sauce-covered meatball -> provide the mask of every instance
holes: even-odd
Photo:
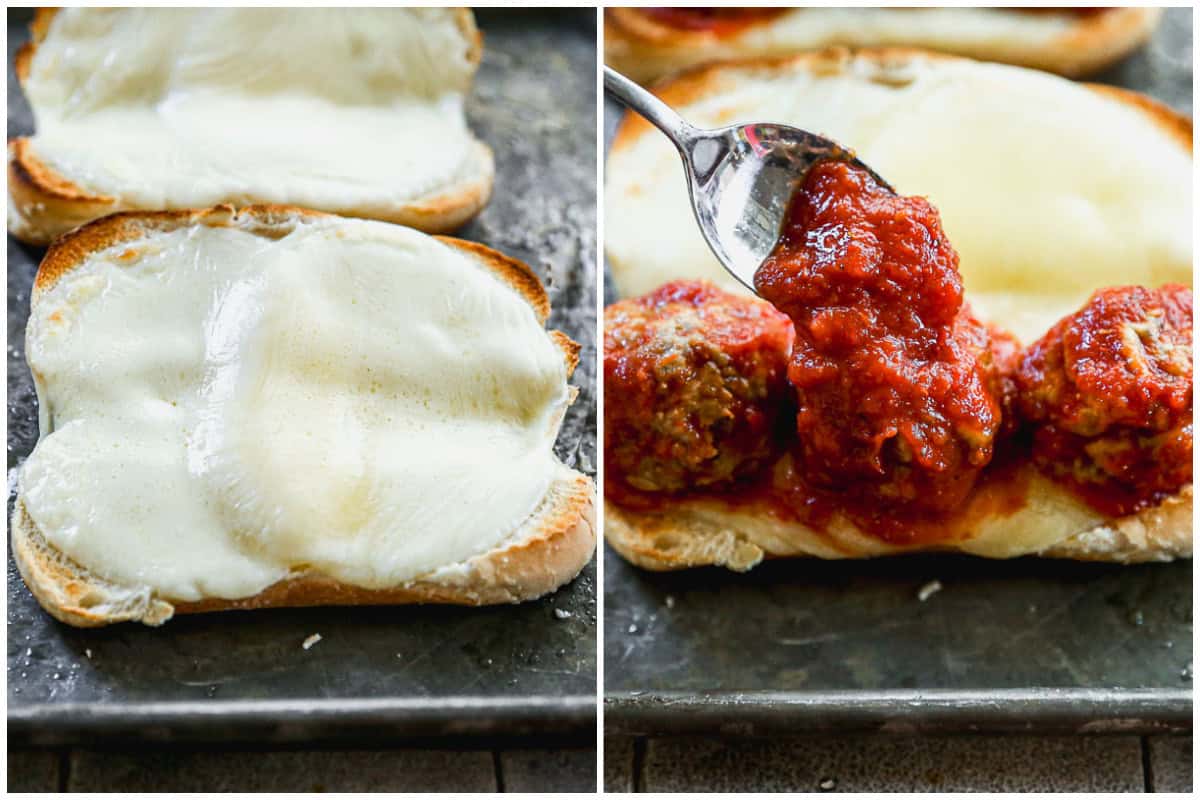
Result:
[[[1082,309],[1060,321],[1025,352],[1016,376],[1020,413],[1034,427],[1034,457],[1044,471],[1076,488],[1094,507],[1115,516],[1131,513],[1154,503],[1192,480],[1192,291],[1178,284],[1155,289],[1134,286],[1108,288],[1096,292]]]
[[[759,468],[774,451],[779,419],[789,413],[791,391],[785,375],[793,331],[789,320],[765,302],[727,293],[703,281],[676,281],[640,298],[619,301],[605,310],[604,369],[606,483],[620,491],[622,486],[644,492],[667,492],[726,484]]]
[[[937,212],[924,198],[898,196],[883,188],[863,169],[831,160],[812,167],[792,202],[779,244],[757,272],[755,282],[759,293],[794,321],[796,339],[787,375],[796,388],[799,471],[811,486],[865,493],[876,506],[943,513],[960,504],[991,457],[1001,422],[1001,392],[990,332],[964,305],[957,255],[944,235]]]

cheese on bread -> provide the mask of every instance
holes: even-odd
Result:
[[[968,299],[980,314],[1031,342],[1059,318],[1079,307],[1096,287],[1118,284],[1192,283],[1191,124],[1148,99],[1116,90],[1085,87],[1041,72],[907,51],[834,51],[782,60],[713,66],[659,87],[659,95],[700,128],[766,121],[799,126],[827,136],[850,148],[903,194],[926,196],[939,211],[945,229],[957,252]],[[706,278],[732,290],[740,287],[720,266],[694,224],[679,157],[667,139],[631,113],[617,132],[606,167],[606,250],[620,295],[640,295],[675,277]]]
[[[22,239],[41,243],[82,222],[116,210],[202,207],[222,203],[278,203],[398,222],[435,232],[454,228],[480,209],[488,197],[493,171],[490,151],[470,134],[462,107],[480,56],[479,37],[469,12],[453,9],[63,9],[39,19],[33,48],[18,58],[18,72],[36,119],[36,135],[9,143],[9,229]]]
[[[639,8],[606,8],[605,61],[637,81],[651,80],[697,64],[733,58],[777,57],[829,46],[908,46],[1043,69],[1074,77],[1092,72],[1116,61],[1146,41],[1161,18],[1161,9],[1143,8],[1072,9],[960,7],[944,8],[773,8],[728,32],[677,28],[663,23]]]
[[[422,583],[463,583],[481,559],[500,552],[505,560],[544,532],[548,504],[575,543],[569,565],[546,565],[546,579],[523,586],[518,570],[491,567],[473,580],[503,585],[507,601],[536,596],[572,578],[591,555],[590,481],[559,463],[552,449],[565,410],[575,394],[567,382],[577,353],[570,341],[543,328],[549,304],[529,270],[479,246],[435,239],[400,226],[283,210],[250,208],[235,215],[224,209],[180,215],[116,216],[85,227],[51,249],[35,284],[25,349],[40,400],[41,439],[20,471],[17,518],[52,549],[97,578],[172,602],[243,601],[282,583],[315,577],[369,593]],[[469,579],[455,602],[472,602]]]

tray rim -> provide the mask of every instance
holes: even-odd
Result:
[[[42,747],[115,741],[157,743],[186,742],[294,742],[308,744],[368,739],[376,743],[386,740],[489,738],[509,739],[550,734],[573,741],[595,735],[597,702],[594,695],[495,697],[484,696],[334,699],[144,701],[129,703],[36,703],[8,709],[9,747]]]
[[[604,694],[605,733],[635,736],[703,734],[734,736],[760,736],[793,733],[865,732],[886,734],[1014,733],[1113,734],[1191,734],[1193,725],[1193,691],[1189,688],[1116,689],[1039,687],[1014,689],[838,690],[805,692],[759,691],[716,691],[614,692]]]

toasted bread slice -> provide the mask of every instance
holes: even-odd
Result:
[[[220,204],[292,204],[346,215],[394,222],[432,233],[451,232],[479,212],[489,199],[494,173],[491,150],[468,131],[461,106],[481,56],[481,38],[469,9],[42,9],[31,26],[33,39],[16,56],[16,72],[37,118],[37,134],[8,141],[9,232],[26,242],[43,245],[82,223],[117,211],[195,208]]]
[[[589,561],[595,546],[594,488],[591,479],[560,464],[549,451],[565,404],[574,398],[574,391],[566,388],[565,379],[578,363],[578,345],[559,332],[541,329],[548,342],[538,346],[542,352],[559,353],[550,377],[557,371],[563,381],[559,389],[542,387],[552,403],[544,420],[553,428],[545,431],[545,463],[539,458],[531,463],[544,464],[544,489],[531,510],[511,528],[499,528],[483,537],[488,546],[448,563],[440,563],[389,583],[386,579],[387,548],[379,546],[378,538],[366,551],[366,565],[347,557],[347,564],[340,564],[338,553],[331,556],[332,570],[306,552],[293,560],[284,555],[278,565],[271,553],[290,544],[286,537],[273,543],[249,528],[231,538],[238,559],[205,561],[208,574],[193,573],[202,580],[177,580],[169,576],[174,558],[204,560],[209,549],[196,550],[192,539],[177,530],[142,532],[169,542],[145,555],[145,565],[121,564],[121,578],[109,571],[113,566],[85,543],[73,555],[70,548],[90,536],[103,545],[100,550],[126,547],[120,542],[127,535],[136,539],[134,531],[113,530],[64,534],[56,529],[57,541],[70,543],[67,549],[60,547],[37,521],[30,504],[30,488],[22,481],[11,521],[12,550],[19,569],[30,590],[49,613],[67,624],[89,627],[130,620],[158,626],[176,613],[291,606],[423,603],[474,605],[516,602],[539,597],[570,581]],[[61,430],[89,421],[86,413],[73,413],[75,400],[66,393],[60,399],[56,374],[63,362],[55,362],[45,353],[62,351],[66,346],[54,338],[75,325],[85,326],[80,309],[88,303],[114,302],[88,295],[93,282],[82,279],[78,286],[84,301],[68,281],[96,259],[110,259],[120,270],[135,267],[141,259],[164,259],[174,234],[188,247],[197,247],[195,258],[204,258],[204,248],[221,244],[193,244],[205,230],[225,230],[249,235],[235,244],[256,261],[271,264],[271,247],[312,228],[338,248],[342,241],[367,239],[369,244],[395,242],[398,248],[446,248],[465,255],[467,263],[499,280],[501,292],[512,292],[534,312],[530,321],[519,324],[543,326],[551,308],[539,279],[524,265],[478,244],[442,237],[440,246],[414,233],[375,223],[345,220],[298,208],[253,206],[235,211],[231,206],[197,211],[124,213],[97,220],[60,239],[48,252],[36,277],[32,299],[30,358],[40,397],[43,417],[39,450]],[[249,583],[255,590],[243,596],[226,588],[212,595],[196,589],[221,578],[212,572],[241,570],[241,557],[262,560],[264,552],[272,566]],[[73,485],[97,502],[76,517],[56,515],[64,508],[53,495],[49,504],[39,498],[39,505],[56,524],[85,517],[91,525],[99,507],[116,496],[87,488],[87,474]],[[338,509],[334,513],[360,526],[349,530],[311,530],[310,538],[352,543],[357,530],[369,530],[362,523],[362,509]],[[134,353],[128,371],[105,377],[101,383],[134,404],[138,394],[123,393],[122,382],[136,381],[145,365]],[[327,474],[306,483],[304,462],[296,461],[294,480],[308,493],[337,475]],[[170,499],[167,509],[183,509],[179,517],[164,517],[180,528],[189,528],[188,520],[207,519],[188,516],[191,506]],[[497,388],[496,404],[510,403],[521,387]],[[352,494],[346,497],[363,497],[370,508],[389,508],[386,497]],[[158,353],[182,353],[167,342],[151,351],[150,367],[158,363]],[[163,476],[161,486],[149,486],[147,497],[167,490],[170,476]],[[451,534],[434,529],[418,534],[431,541]],[[126,446],[141,433],[131,431],[121,432],[121,446]],[[362,581],[344,580],[331,572],[367,575]],[[262,443],[268,448],[286,450],[276,436]],[[316,238],[301,242],[301,252],[321,245]],[[277,502],[280,495],[268,497],[275,487],[251,490]],[[182,306],[203,305],[205,298],[198,296],[192,301],[184,297]],[[420,334],[405,331],[401,325],[393,334],[399,339]],[[522,424],[520,415],[507,414],[505,424]],[[134,482],[122,483],[131,495],[142,489]],[[183,395],[171,395],[171,405],[185,406]],[[147,269],[165,268],[166,272],[149,275],[170,274],[171,263],[152,265]],[[183,445],[189,447],[198,434],[193,426]],[[287,358],[287,353],[275,347],[269,354],[272,358]],[[360,338],[350,338],[357,348],[374,346]],[[148,328],[160,339],[173,339],[161,329]],[[379,379],[381,393],[390,390],[386,376]],[[234,495],[245,505],[254,499],[243,493]],[[343,276],[346,281],[363,280],[351,272]],[[119,341],[107,341],[106,348],[122,348]],[[532,340],[513,342],[517,348],[528,347]],[[450,497],[444,505],[451,508],[460,498]],[[270,529],[276,516],[269,516],[263,528]],[[529,354],[519,352],[516,357],[522,364]],[[487,297],[504,299],[491,288]],[[401,385],[420,377],[400,377]],[[130,574],[143,575],[145,580],[129,579]],[[285,518],[304,526],[295,515]],[[496,498],[497,513],[501,513],[501,498]],[[38,456],[37,448],[24,467]],[[413,536],[417,531],[410,526],[406,535]],[[264,583],[262,575],[278,578]],[[453,307],[445,312],[455,319]],[[179,585],[180,591],[173,592],[170,585]],[[113,275],[112,271],[88,274]],[[52,467],[71,462],[55,461]],[[303,300],[303,293],[289,299]],[[287,508],[272,514],[288,514]],[[320,391],[320,382],[310,385]],[[501,447],[493,439],[490,447]],[[499,329],[492,336],[504,336]],[[75,448],[72,459],[81,453]],[[128,321],[136,329],[137,320]],[[310,540],[299,539],[307,547]]]
[[[1029,470],[1022,506],[1012,510],[980,509],[955,523],[964,526],[967,536],[940,542],[904,546],[888,544],[858,529],[842,517],[820,531],[798,522],[780,519],[768,506],[740,505],[734,508],[715,501],[687,500],[665,501],[661,509],[651,512],[630,510],[605,501],[605,537],[610,546],[634,565],[651,571],[670,571],[701,566],[718,566],[746,572],[765,559],[799,557],[834,559],[868,558],[914,552],[957,552],[998,559],[1028,556],[1130,564],[1192,557],[1192,488],[1190,484],[1160,504],[1124,518],[1107,519],[1081,504],[1068,492]]]
[[[1079,86],[1042,73],[918,51],[836,49],[787,58],[746,60],[699,68],[658,86],[655,93],[697,126],[711,127],[764,119],[808,127],[852,148],[903,193],[929,196],[959,254],[967,299],[981,315],[1030,343],[1102,285],[1192,283],[1191,216],[1191,121],[1141,95],[1104,86]],[[605,538],[618,553],[642,568],[664,570],[714,564],[743,571],[771,557],[859,558],[922,550],[963,552],[997,559],[1029,555],[1127,563],[1190,557],[1192,550],[1192,485],[1154,507],[1123,518],[1106,518],[1028,466],[976,496],[944,541],[892,546],[837,517],[822,532],[780,517],[768,505],[689,498],[663,499],[655,510],[634,510],[605,501]],[[621,296],[638,295],[676,278],[707,278],[732,291],[744,291],[718,264],[695,228],[674,149],[642,119],[627,114],[614,139],[607,167],[605,248]]]
[[[963,8],[823,8],[764,9],[762,16],[718,29],[685,28],[667,24],[642,8],[608,8],[605,19],[605,62],[636,80],[648,81],[704,63],[730,59],[785,56],[829,46],[865,47],[882,46],[920,47],[956,55],[1047,70],[1072,78],[1094,73],[1125,56],[1147,40],[1161,18],[1161,8],[1111,8],[1078,12],[1067,9],[1017,9],[969,7]]]

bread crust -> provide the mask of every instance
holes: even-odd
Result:
[[[638,567],[652,571],[672,571],[702,566],[719,566],[743,573],[769,558],[814,557],[829,559],[856,559],[916,552],[960,552],[995,558],[1030,556],[1128,564],[1192,557],[1193,488],[1190,484],[1161,503],[1126,517],[1104,520],[1079,530],[1064,532],[1061,540],[1040,550],[976,551],[970,538],[927,545],[895,546],[874,538],[841,520],[821,532],[797,522],[780,521],[767,507],[748,506],[735,509],[704,501],[680,500],[654,512],[632,511],[605,500],[605,540],[623,557]],[[1063,495],[1067,491],[1046,480],[1033,481],[1030,492]]]
[[[100,627],[130,620],[157,627],[177,614],[292,607],[431,604],[478,606],[525,602],[546,595],[573,579],[591,558],[596,543],[594,493],[590,479],[577,473],[553,486],[547,503],[534,515],[535,533],[467,561],[459,572],[440,576],[435,574],[384,590],[363,589],[316,573],[298,573],[249,597],[237,599],[210,598],[199,601],[176,601],[157,595],[147,587],[122,587],[82,567],[46,541],[29,516],[20,497],[15,504],[11,524],[13,557],[21,576],[41,606],[57,620],[75,627]]]
[[[768,508],[717,508],[702,502],[679,500],[660,512],[632,511],[605,501],[605,537],[614,550],[639,567],[659,571],[714,565],[744,572],[766,558],[809,556],[828,558],[862,558],[907,552],[842,525],[833,535],[776,520]],[[1064,532],[1061,541],[1038,552],[978,553],[998,557],[1034,556],[1127,563],[1190,557],[1192,548],[1192,488],[1190,484],[1159,505],[1130,516],[1102,521],[1080,530]],[[738,72],[768,73],[806,70],[819,75],[837,75],[865,64],[884,72],[903,68],[914,60],[953,61],[960,57],[909,48],[876,48],[855,50],[837,47],[793,56],[743,59],[693,68],[659,84],[651,90],[668,105],[679,108],[716,95],[736,82]],[[1145,115],[1189,153],[1192,146],[1192,121],[1166,106],[1136,92],[1095,84],[1084,85]],[[625,114],[612,142],[612,152],[624,151],[653,128],[637,114]],[[1031,490],[1043,498],[1064,497],[1067,491],[1046,480],[1036,480]],[[972,552],[970,540],[945,543],[928,549]]]
[[[30,137],[16,137],[8,141],[8,229],[13,236],[28,244],[46,246],[59,236],[89,221],[115,212],[147,210],[114,197],[90,192],[38,159],[32,150]],[[414,200],[399,206],[380,206],[369,204],[338,209],[342,216],[375,219],[415,228],[429,234],[445,234],[460,228],[486,206],[491,196],[495,171],[493,153],[487,145],[475,139],[472,145],[470,178],[449,187],[435,195]],[[14,59],[15,71],[23,88],[28,78],[31,62],[58,9],[40,8],[30,25],[31,39],[19,49]],[[456,22],[468,43],[468,61],[477,69],[482,53],[482,37],[468,8],[455,9]]]
[[[1079,77],[1094,73],[1120,59],[1148,40],[1161,16],[1161,8],[1111,8],[1093,15],[1072,15],[1067,30],[1045,39],[1018,36],[981,43],[965,41],[946,49],[956,55],[1046,70],[1068,77]],[[605,62],[637,81],[648,81],[705,63],[751,57],[781,55],[781,48],[766,49],[744,41],[744,35],[782,23],[782,17],[769,17],[749,23],[744,29],[722,36],[708,31],[681,30],[655,21],[638,8],[610,8],[605,11]],[[909,44],[915,47],[934,46],[924,38],[915,17]],[[870,46],[872,42],[851,37],[838,41],[825,42],[821,45]],[[1015,13],[1008,9],[974,9],[980,16]],[[807,9],[791,9],[784,14],[803,14]],[[1038,17],[1027,17],[1026,24],[1038,24]]]
[[[545,595],[573,579],[591,558],[597,540],[593,480],[565,467],[549,489],[542,503],[518,533],[499,546],[464,562],[388,589],[371,590],[346,584],[316,572],[296,573],[250,597],[234,599],[208,598],[198,601],[180,601],[154,593],[149,587],[120,586],[86,569],[49,544],[29,516],[21,496],[16,499],[11,520],[12,553],[23,579],[44,609],[61,622],[78,627],[96,627],[129,620],[157,626],[177,614],[279,607],[334,605],[392,605],[421,603],[479,605],[522,602]],[[56,241],[44,257],[34,281],[32,302],[93,253],[155,233],[196,226],[232,227],[269,238],[281,238],[302,222],[332,216],[292,206],[254,206],[238,209],[225,205],[207,209],[151,212],[122,212],[89,223]],[[543,326],[550,311],[545,289],[528,266],[482,245],[439,236],[438,240],[467,254],[520,294],[533,308]],[[546,333],[561,349],[570,375],[578,361],[579,346],[559,330]]]

